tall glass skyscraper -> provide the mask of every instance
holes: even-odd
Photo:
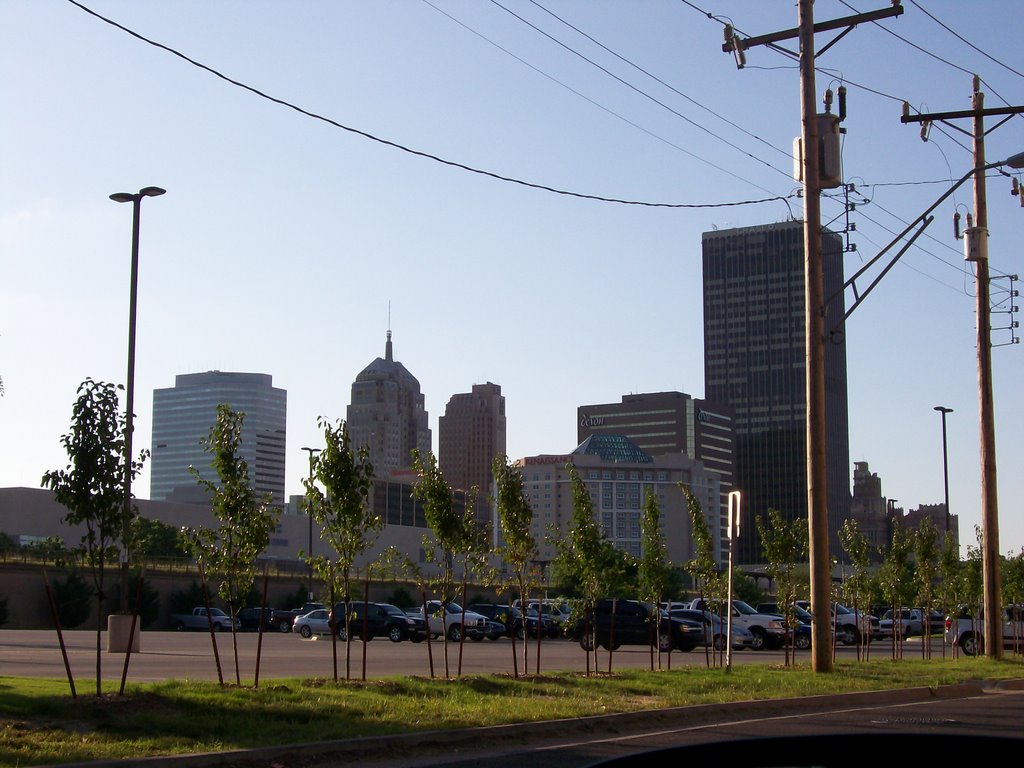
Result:
[[[203,445],[216,421],[217,406],[223,403],[244,414],[241,454],[248,464],[250,479],[258,495],[270,493],[274,505],[284,506],[287,392],[272,386],[272,376],[267,374],[210,371],[205,373],[177,375],[174,387],[154,390],[150,497],[154,500],[175,499],[190,501],[201,499],[196,480],[189,473],[189,465],[195,466],[204,478],[217,482],[216,474],[211,465],[211,456]]]
[[[740,561],[753,564],[762,560],[760,544],[754,524],[755,516],[766,522],[768,509],[776,509],[788,520],[807,517],[806,418],[806,365],[803,222],[795,221],[703,233],[705,395],[708,400],[727,404],[734,409],[735,459],[734,487],[743,493],[744,535],[738,540]],[[840,236],[824,231],[822,240],[826,299],[833,297],[825,309],[825,329],[829,337],[825,347],[826,469],[830,550],[839,557],[838,529],[849,515],[850,489],[846,355],[843,328],[843,248]]]

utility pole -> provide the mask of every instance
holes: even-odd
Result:
[[[891,8],[815,24],[813,17],[813,0],[799,0],[798,28],[741,40],[730,26],[726,26],[723,51],[735,53],[738,68],[745,64],[745,50],[756,45],[772,45],[781,40],[798,38],[801,105],[802,174],[804,206],[806,417],[807,508],[809,533],[809,555],[812,626],[812,669],[816,672],[830,672],[833,668],[831,649],[831,563],[829,547],[826,470],[824,280],[820,211],[821,170],[819,158],[820,132],[815,102],[815,32],[846,28],[822,50],[822,53],[859,23],[901,15],[903,11],[898,0],[894,0]]]
[[[910,115],[906,106],[901,121],[905,123],[943,121],[960,118],[971,118],[973,123],[974,179],[974,221],[972,227],[969,219],[965,233],[965,259],[975,262],[976,294],[977,359],[979,399],[982,526],[983,630],[989,641],[985,645],[985,654],[992,658],[1002,658],[1002,643],[996,639],[1002,637],[1002,605],[999,552],[998,507],[991,352],[990,283],[988,252],[987,206],[985,174],[991,165],[986,165],[984,117],[990,115],[1012,115],[1024,113],[1024,107],[1003,107],[986,110],[978,76],[973,77],[972,109],[965,111]]]

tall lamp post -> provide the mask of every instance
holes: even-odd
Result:
[[[308,545],[307,556],[312,559],[313,539],[313,525],[312,510],[307,507],[308,519]],[[307,451],[309,456],[309,481],[312,485],[313,477],[314,457],[323,449],[310,447],[303,447],[302,450]],[[313,575],[312,562],[307,562],[308,578],[308,600],[313,601]]]
[[[124,444],[125,457],[124,478],[124,527],[122,533],[122,543],[126,550],[130,532],[129,527],[131,516],[132,454],[133,446],[135,349],[136,331],[138,264],[140,217],[141,202],[144,197],[153,197],[165,194],[166,189],[148,185],[135,194],[122,192],[111,194],[110,199],[119,203],[132,202],[133,208],[128,346],[126,389],[126,420]],[[127,552],[122,552],[122,575],[120,612],[123,616],[128,613],[128,563]],[[115,647],[127,643],[127,635],[123,638],[117,638],[111,626],[108,635],[108,651],[118,652],[126,649]]]
[[[733,577],[734,555],[734,543],[739,538],[740,530],[740,518],[741,496],[740,491],[731,491],[728,495],[727,517],[728,531],[728,589],[726,635],[726,672],[732,672],[732,638],[733,616]]]
[[[944,493],[946,525],[946,533],[950,533],[951,520],[949,502],[948,467],[947,440],[946,415],[953,412],[953,409],[943,406],[935,406],[933,409],[941,414],[942,436],[943,463]]]

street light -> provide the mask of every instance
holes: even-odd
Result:
[[[308,546],[307,557],[312,559],[313,537],[313,526],[312,509],[307,505],[307,510],[309,521]],[[313,477],[314,457],[323,449],[308,447],[303,447],[302,450],[307,451],[309,455],[309,481],[312,485]],[[308,600],[313,601],[313,576],[312,561],[307,562],[308,578]]]
[[[115,193],[110,198],[116,203],[132,203],[131,248],[131,284],[128,302],[128,373],[125,391],[125,464],[124,491],[124,526],[121,531],[121,542],[124,547],[121,553],[121,617],[128,614],[128,540],[131,533],[130,524],[131,516],[132,434],[135,428],[135,315],[138,292],[138,232],[139,208],[143,198],[156,198],[168,191],[158,186],[144,186],[133,195],[129,193]],[[108,621],[108,636],[106,643],[110,652],[127,651],[130,642],[134,651],[138,636],[131,637],[131,629],[125,630],[123,618],[112,614]]]
[[[131,202],[133,206],[133,219],[131,261],[128,348],[126,392],[125,460],[124,481],[124,517],[123,544],[127,545],[131,512],[132,458],[133,421],[134,417],[134,384],[137,295],[140,208],[142,198],[159,196],[165,194],[166,190],[153,186],[148,186],[134,194],[121,192],[109,195],[111,200],[121,203]],[[122,567],[121,612],[128,613],[128,559],[124,556]]]
[[[942,432],[943,466],[945,508],[946,516],[946,533],[950,533],[950,525],[951,521],[949,505],[948,466],[947,441],[946,415],[953,412],[953,409],[943,406],[935,406],[933,409],[941,414]]]

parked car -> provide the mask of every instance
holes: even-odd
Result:
[[[570,634],[586,650],[593,650],[594,643],[606,649],[613,650],[623,645],[649,645],[652,638],[652,623],[656,622],[658,631],[657,639],[659,649],[663,651],[673,649],[689,652],[703,640],[703,632],[700,625],[686,618],[671,616],[653,604],[636,600],[616,599],[602,599],[597,601],[596,609],[593,614],[576,623]]]
[[[671,617],[690,621],[697,624],[700,634],[699,646],[709,645],[716,650],[724,650],[727,630],[726,620],[717,614],[707,610],[689,609],[673,609],[668,613]],[[754,641],[753,633],[744,627],[734,623],[732,628],[731,643],[733,648],[739,650],[752,648]]]
[[[291,625],[291,631],[297,632],[302,637],[307,639],[315,635],[331,635],[331,628],[329,623],[330,617],[330,612],[324,608],[318,608],[295,618]]]
[[[899,608],[895,621],[893,609],[886,610],[879,620],[879,631],[882,638],[891,638],[895,632],[897,636],[905,638],[915,635],[924,635],[927,616],[928,632],[935,634],[943,632],[944,628],[944,617],[936,611],[926,612],[921,609]]]
[[[209,608],[209,619],[206,607],[196,607],[190,614],[173,614],[171,618],[172,625],[176,631],[193,630],[208,630],[212,627],[213,631],[230,631],[232,627],[231,617],[218,608]],[[235,627],[240,627],[236,618]]]
[[[972,656],[984,653],[985,645],[983,611],[972,612],[968,609],[961,610],[945,619],[944,641],[950,645],[956,645],[966,654]],[[1003,649],[1024,650],[1024,606],[1012,605],[1003,609],[1001,619]]]
[[[277,629],[273,621],[274,609],[269,607],[260,608],[258,607],[243,608],[238,612],[237,617],[242,631],[259,631],[262,610],[262,621],[264,631],[269,631]]]
[[[796,622],[792,628],[793,644],[798,650],[806,650],[810,648],[812,643],[811,624],[812,617],[809,611],[797,605],[792,605],[791,610]],[[759,603],[756,607],[757,612],[769,615],[783,615],[784,627],[787,623],[785,611],[776,603]]]
[[[836,603],[831,603],[831,618],[833,622],[836,640],[848,646],[858,644],[863,636],[869,641],[881,638],[879,619],[874,615],[850,609],[843,605]],[[806,610],[810,611],[810,602],[805,600],[799,600],[795,603]]]
[[[293,631],[293,622],[298,617],[309,613],[314,610],[327,608],[324,604],[316,602],[306,602],[302,607],[288,610],[274,610],[271,618],[271,622],[281,633],[287,633]]]
[[[468,606],[467,610],[484,616],[488,619],[489,623],[500,624],[500,634],[495,638],[488,631],[487,638],[496,640],[500,637],[510,637],[514,636],[518,639],[523,639],[527,631],[531,637],[536,637],[537,618],[535,613],[526,618],[524,629],[524,617],[519,608],[501,604],[474,603]]]
[[[760,613],[744,601],[733,599],[732,604],[733,627],[740,626],[750,631],[753,636],[752,648],[756,650],[781,647],[785,637],[784,619],[781,615]],[[701,599],[697,597],[687,608],[694,610],[700,610],[710,607],[717,613],[724,616],[727,610],[727,603],[723,601],[717,607],[713,605],[709,606]]]
[[[407,639],[418,643],[426,637],[426,623],[422,617],[411,616],[394,605],[383,603],[366,603],[355,601],[350,604],[349,619],[349,628],[354,638],[368,641],[377,636],[385,636],[393,642],[400,642]],[[345,605],[337,602],[335,609],[338,625],[338,637],[346,641],[347,636],[344,624],[341,619]]]

